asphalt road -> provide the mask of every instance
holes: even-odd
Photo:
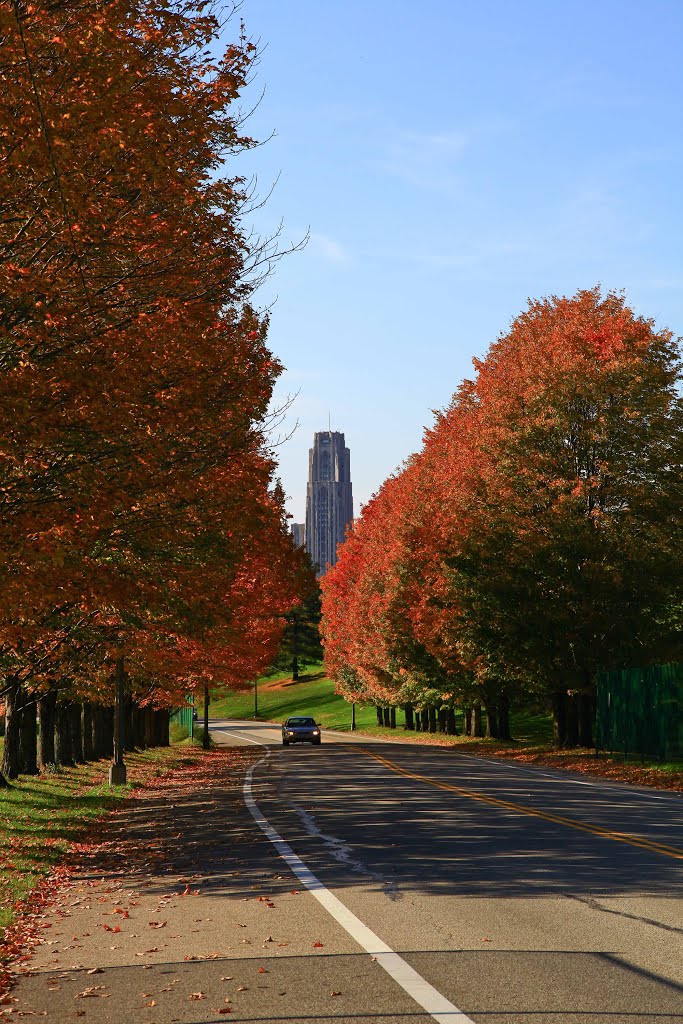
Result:
[[[264,759],[254,770],[252,792],[260,813],[325,888],[452,1005],[477,1024],[650,1024],[683,1021],[683,801],[680,796],[583,777],[577,774],[519,766],[419,745],[377,743],[367,738],[326,732],[320,749],[302,745],[282,749],[279,728],[259,723],[215,722],[212,731],[219,743],[263,743]],[[401,1014],[410,1013],[410,986],[403,993],[396,984]],[[451,1009],[443,1020],[457,1020]]]
[[[214,721],[210,727],[217,743],[242,747],[246,779],[235,769],[224,784],[190,788],[181,782],[164,797],[142,798],[112,819],[109,862],[93,854],[44,917],[44,938],[0,1017],[39,1016],[60,1022],[79,1017],[87,1024],[232,1021],[289,1024],[611,1024],[683,1024],[683,918],[681,892],[683,857],[683,803],[681,796],[473,757],[445,749],[324,732],[322,746],[281,747],[279,728],[261,723]]]

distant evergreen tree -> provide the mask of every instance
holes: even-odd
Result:
[[[322,660],[323,652],[319,628],[321,613],[321,595],[319,586],[312,572],[313,583],[309,594],[286,617],[286,625],[279,653],[273,667],[275,669],[291,669],[293,681],[298,681],[300,669]]]

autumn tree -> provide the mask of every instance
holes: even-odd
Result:
[[[534,301],[476,365],[476,378],[464,382],[426,436],[424,446],[366,507],[324,584],[323,626],[327,662],[338,680],[349,678],[380,698],[452,702],[467,710],[485,706],[488,735],[509,738],[509,705],[531,697],[551,700],[558,744],[591,742],[595,684],[599,670],[680,658],[683,422],[680,394],[681,360],[672,336],[628,308],[621,296],[593,289],[572,297]]]
[[[3,187],[0,191],[0,418],[4,450],[0,467],[2,615],[0,645],[10,702],[65,686],[58,660],[70,654],[74,676],[80,675],[81,629],[98,638],[102,666],[123,649],[145,678],[165,677],[153,690],[158,706],[176,700],[187,678],[196,679],[218,635],[241,646],[250,629],[233,625],[258,568],[245,554],[263,534],[275,544],[270,563],[283,566],[287,559],[282,496],[273,485],[275,467],[266,442],[269,402],[280,367],[265,344],[267,324],[247,303],[266,250],[247,243],[239,222],[248,197],[240,177],[225,173],[225,159],[252,144],[240,131],[241,115],[233,108],[248,75],[255,48],[243,35],[215,58],[211,49],[222,27],[214,4],[78,0],[58,4],[13,2],[0,11]],[[290,580],[253,604],[254,635],[261,635],[261,623],[277,623],[294,598]],[[96,698],[106,695],[108,671],[94,672],[90,655],[86,661]],[[169,649],[185,653],[173,681],[163,669]],[[236,653],[221,660],[247,668],[248,657]],[[269,641],[252,664],[272,650]]]
[[[506,680],[522,680],[552,696],[558,743],[590,743],[594,691],[598,670],[629,665],[644,665],[681,656],[680,640],[669,613],[680,592],[683,421],[679,392],[681,357],[668,331],[656,331],[652,322],[636,316],[615,293],[602,297],[597,289],[566,299],[553,298],[532,303],[477,367],[482,481],[478,495],[478,520],[449,559],[452,600],[460,608],[462,642],[484,659],[488,672],[502,687]]]

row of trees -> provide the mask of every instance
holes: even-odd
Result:
[[[571,297],[533,301],[476,366],[475,380],[465,381],[425,436],[423,448],[368,503],[323,581],[323,630],[327,666],[346,699],[427,709],[465,708],[476,722],[476,709],[484,707],[488,735],[508,738],[510,705],[527,699],[547,701],[553,712],[558,745],[591,744],[596,680],[599,670],[677,660],[682,655],[683,429],[680,352],[670,333],[635,315],[620,296],[595,289]]]
[[[0,162],[0,664],[7,719],[3,771],[10,778],[23,768],[20,721],[38,701],[107,708],[113,703],[112,667],[125,663],[128,696],[141,708],[161,709],[183,703],[188,691],[251,679],[274,660],[284,615],[292,607],[307,571],[291,543],[267,435],[272,388],[282,368],[266,345],[267,320],[250,305],[250,296],[273,255],[273,242],[251,239],[241,225],[251,201],[248,185],[234,169],[239,154],[254,143],[244,134],[238,102],[256,53],[242,29],[234,43],[221,49],[222,5],[196,0],[12,0],[0,10]]]
[[[23,691],[12,712],[10,737],[14,747],[12,762],[16,774],[34,775],[54,767],[69,766],[114,756],[115,708],[98,703],[69,699],[68,692],[63,692],[60,698],[56,687],[40,694]],[[168,708],[155,708],[150,702],[142,708],[129,693],[123,702],[121,752],[170,745],[170,714]],[[4,734],[4,722],[0,721],[0,735]]]

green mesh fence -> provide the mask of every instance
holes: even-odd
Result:
[[[170,722],[186,729],[189,735],[193,736],[193,707],[189,706],[185,706],[174,711],[171,715]]]
[[[601,673],[598,680],[597,703],[596,744],[599,749],[669,760],[683,757],[683,664],[673,664],[640,669],[623,670]]]

